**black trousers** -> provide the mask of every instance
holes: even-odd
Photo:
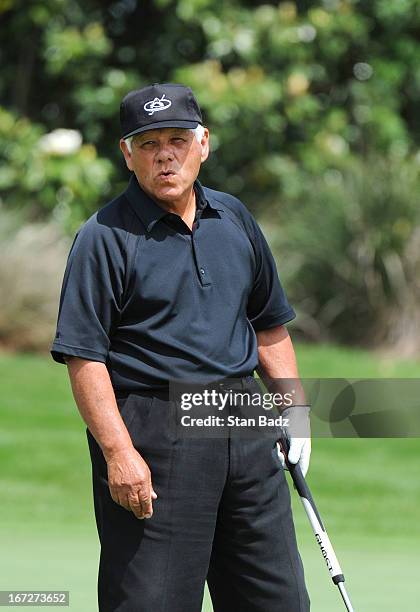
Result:
[[[140,520],[112,500],[108,488],[106,463],[100,448],[88,430],[87,432],[92,464],[95,512],[101,548],[98,588],[99,612],[201,612],[205,581],[207,580],[215,612],[307,612],[310,607],[301,559],[298,552],[291,510],[289,489],[276,450],[275,438],[261,436],[244,439],[233,434],[223,438],[191,439],[179,436],[174,425],[170,402],[158,396],[146,395],[132,395],[119,402],[120,411],[135,446],[149,465],[158,499],[153,503],[154,513],[152,519]]]

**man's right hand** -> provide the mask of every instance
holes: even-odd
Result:
[[[133,513],[138,519],[150,518],[153,513],[152,502],[157,496],[152,487],[151,474],[148,466],[132,444],[132,440],[120,414],[111,380],[106,365],[100,362],[86,360],[78,357],[67,358],[67,363],[74,396],[80,412],[91,433],[101,448],[108,466],[108,482],[111,495],[114,501]]]
[[[150,469],[144,460],[134,447],[129,447],[122,450],[118,451],[107,457],[108,475],[108,482],[111,495],[114,501],[128,510],[133,512],[135,516],[139,519],[151,518],[153,513],[152,500],[157,500],[157,495],[153,489]]]

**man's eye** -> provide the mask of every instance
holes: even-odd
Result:
[[[174,137],[172,140],[176,142],[185,142],[185,139],[181,137]]]
[[[151,146],[155,144],[155,142],[153,141],[146,141],[140,144],[141,147]]]

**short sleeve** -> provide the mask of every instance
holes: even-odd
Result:
[[[255,331],[260,331],[284,324],[295,318],[295,312],[288,302],[285,292],[280,282],[275,262],[266,240],[256,221],[252,218],[253,243],[256,259],[256,267],[253,286],[248,300],[247,311],[247,315]]]
[[[69,355],[106,363],[113,329],[118,323],[121,311],[121,305],[124,283],[124,257],[120,245],[113,232],[112,228],[99,224],[96,217],[92,217],[81,229],[74,240],[68,259],[62,286],[60,300],[56,334],[51,349],[51,355],[56,362],[64,363],[63,355]]]

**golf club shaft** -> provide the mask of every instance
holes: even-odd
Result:
[[[340,591],[343,600],[345,604],[348,611],[350,612],[354,612],[354,610],[346,590],[344,583],[341,582],[337,585]]]
[[[286,463],[296,489],[298,493],[315,535],[315,537],[327,566],[327,568],[333,581],[338,587],[348,612],[354,612],[352,605],[344,585],[344,576],[330,540],[317,509],[310,490],[302,473],[299,464],[292,464],[287,461],[287,458],[290,447],[290,442],[287,433],[283,431],[283,435],[279,440],[284,451]]]

